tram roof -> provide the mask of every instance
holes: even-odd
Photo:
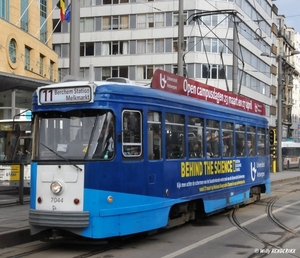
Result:
[[[54,84],[48,85],[43,86],[42,88],[63,88],[85,86],[89,85],[94,87],[94,92],[97,94],[109,94],[124,96],[134,96],[139,102],[144,101],[147,103],[152,104],[154,103],[167,106],[172,103],[176,103],[177,107],[181,107],[185,109],[190,109],[193,107],[201,107],[213,110],[214,112],[225,113],[237,116],[249,117],[254,118],[260,121],[267,120],[264,116],[244,111],[230,107],[228,107],[189,97],[156,89],[151,88],[151,85],[131,84],[102,81],[88,82],[90,81],[68,81]]]
[[[120,83],[119,85],[115,84],[106,85],[110,87],[98,87],[96,92],[100,94],[102,93],[106,93],[135,96],[138,98],[141,98],[148,103],[153,103],[155,100],[164,102],[163,104],[168,102],[177,103],[178,108],[180,106],[184,108],[198,107],[200,106],[204,108],[210,109],[221,113],[223,112],[238,116],[250,117],[253,119],[254,117],[260,120],[268,120],[264,116],[244,111],[230,107],[220,105],[203,100],[201,100],[177,94],[150,88],[144,86],[136,87],[136,85],[124,85],[124,88]],[[127,87],[131,87],[129,91]],[[105,86],[103,84],[99,86]]]

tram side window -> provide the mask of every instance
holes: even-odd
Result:
[[[236,144],[236,156],[245,156],[246,154],[246,146],[245,137],[246,139],[245,130],[245,125],[239,124],[235,124],[235,128]]]
[[[203,125],[204,123],[202,118],[194,117],[189,117],[188,120],[188,149],[189,157],[192,158],[203,157]]]
[[[122,113],[122,126],[123,130],[122,135],[122,146],[123,144],[122,150],[123,156],[128,157],[137,157],[141,156],[142,152],[142,135],[141,137],[142,129],[142,116],[140,111],[134,110],[124,110]]]
[[[149,111],[148,114],[148,156],[149,160],[156,160],[161,159],[162,156],[161,151],[161,112]]]
[[[183,115],[176,114],[170,113],[166,113],[166,119],[165,123],[166,133],[166,150],[167,150],[166,154],[166,158],[169,159],[176,159],[185,157],[185,135],[184,128],[185,120]]]
[[[257,155],[256,146],[256,127],[250,126],[248,126],[247,129],[247,140],[248,152],[248,156],[255,156]]]
[[[220,155],[220,138],[219,125],[219,121],[213,120],[208,119],[206,122],[206,137],[207,147],[206,154],[207,152],[207,157],[219,157]]]
[[[222,125],[222,153],[223,157],[233,157],[234,155],[234,145],[233,128],[233,123],[223,122]]]
[[[265,128],[258,128],[257,136],[258,138],[258,154],[259,156],[263,156],[266,155],[266,132]]]

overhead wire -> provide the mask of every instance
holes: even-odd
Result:
[[[240,18],[240,22],[237,22],[236,26],[236,30],[238,27],[250,36],[248,40],[252,39],[253,40],[257,40],[257,37],[253,37],[253,35],[247,31],[247,30],[240,26],[240,23],[244,23],[247,27],[247,23],[241,19]],[[243,56],[242,47],[241,43],[238,44],[240,48],[241,58],[238,57],[238,60],[240,60],[242,65],[242,70],[244,73],[245,69],[245,64]],[[207,34],[203,36],[202,34],[200,25],[198,23],[199,30],[202,36],[202,39],[207,35],[212,32],[213,33],[212,31],[216,26],[211,29],[202,21],[205,26],[211,31],[207,33]],[[262,37],[260,37],[259,40],[259,44],[260,44],[265,47],[267,47],[267,45],[265,41],[264,41]],[[232,54],[232,50],[215,34],[214,35],[222,42],[223,46],[222,49],[226,46]],[[209,2],[206,0],[204,0],[212,6],[218,11],[220,11],[217,7],[213,5]],[[240,79],[240,83],[239,94],[240,92],[241,86],[243,77],[241,75]],[[221,60],[223,60],[223,53],[221,49],[220,56]],[[237,32],[237,36],[239,37],[239,34],[238,29]],[[254,32],[257,36],[257,31],[253,31],[253,34]],[[258,23],[258,29],[262,30],[261,29]],[[230,18],[231,20],[233,16],[231,14]],[[240,38],[237,39],[240,43]],[[256,12],[256,14],[258,18],[258,14]],[[184,56],[185,57],[187,53],[185,53]],[[228,29],[227,31],[226,35],[228,33]],[[228,16],[228,20],[229,18],[229,14]],[[227,88],[228,90],[228,86],[227,84]],[[198,43],[194,44],[197,45]],[[223,64],[225,63],[223,62],[222,62]],[[255,7],[255,2],[254,5]],[[194,15],[196,14],[191,14]],[[207,52],[206,55],[207,57]]]

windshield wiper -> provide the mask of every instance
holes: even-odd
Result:
[[[88,146],[87,150],[85,154],[84,159],[85,160],[88,155],[90,146],[91,146],[92,139],[95,131],[99,116],[99,113],[95,118],[95,119],[91,133],[91,135],[89,139]],[[107,117],[107,114],[106,115]]]
[[[73,166],[79,170],[82,171],[82,169],[77,165],[70,162],[70,160],[66,159],[66,158],[59,154],[55,151],[49,147],[42,143],[39,143],[42,145],[50,151],[59,157],[68,162],[69,165]]]

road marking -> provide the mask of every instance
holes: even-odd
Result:
[[[211,236],[193,244],[174,252],[160,258],[172,258],[178,256],[209,242],[220,237],[237,230],[237,228],[235,227],[231,227],[231,228]],[[262,214],[262,215],[247,221],[241,224],[243,226],[249,225],[250,224],[267,216],[267,214]],[[297,204],[300,203],[300,201],[298,201],[284,206],[273,211],[273,213],[276,213],[284,209]]]

